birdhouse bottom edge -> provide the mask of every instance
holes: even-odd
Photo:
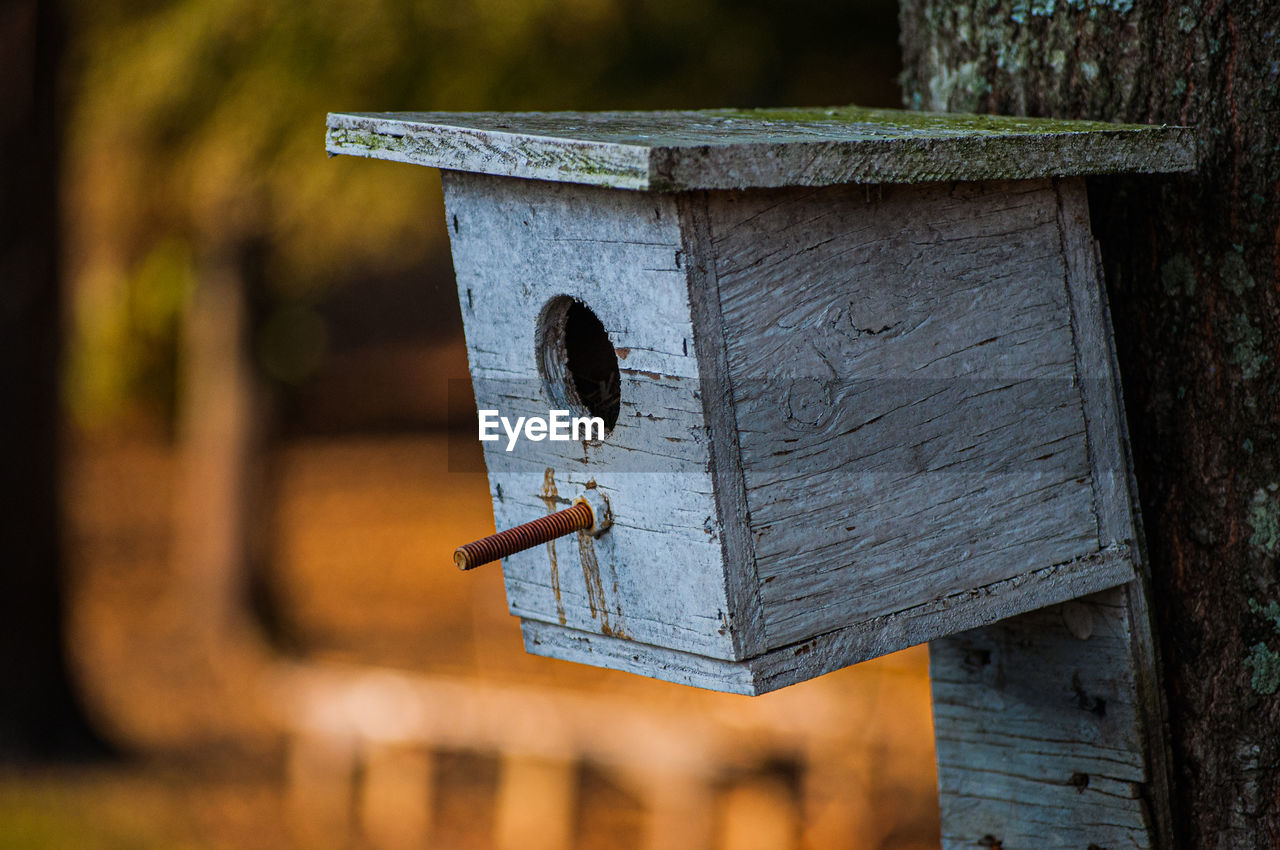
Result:
[[[530,654],[613,669],[713,691],[757,696],[873,658],[1120,585],[1136,578],[1131,547],[1117,544],[1086,556],[936,599],[927,603],[836,630],[739,661],[732,661],[585,631],[526,617],[520,618],[525,648]]]

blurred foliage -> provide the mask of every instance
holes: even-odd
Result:
[[[76,331],[68,390],[72,409],[81,423],[110,418],[131,406],[172,411],[182,313],[209,257],[250,240],[264,245],[262,274],[275,340],[258,347],[263,365],[278,377],[298,380],[313,365],[324,335],[310,306],[335,286],[366,275],[401,273],[447,255],[437,174],[432,170],[341,158],[326,163],[321,135],[327,111],[664,108],[833,104],[896,105],[896,4],[889,0],[833,4],[812,0],[783,4],[737,0],[336,0],[324,3],[244,0],[68,0],[71,21],[65,194]]]
[[[0,850],[144,850],[180,850],[197,847],[196,843],[179,837],[182,825],[172,811],[149,801],[143,804],[119,805],[119,793],[112,793],[103,780],[70,774],[54,776],[23,777],[22,781],[11,775],[0,780]]]

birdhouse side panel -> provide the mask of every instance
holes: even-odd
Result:
[[[1099,545],[1055,191],[1048,181],[711,193],[708,211],[725,327],[726,348],[756,564],[769,647],[781,646],[1096,553]]]
[[[505,433],[484,445],[496,526],[505,529],[564,508],[588,486],[603,492],[612,507],[614,526],[598,539],[584,532],[505,559],[504,574],[511,612],[523,618],[720,658],[732,658],[717,515],[676,205],[670,196],[445,171],[446,211],[477,407],[508,418],[545,416],[567,404],[573,415],[590,414],[565,399],[567,381],[585,394],[582,373],[557,374],[578,355],[554,349],[557,332],[573,350],[574,319],[554,324],[554,310],[585,307],[607,337],[607,360],[617,362],[612,377],[586,376],[605,385],[599,397],[616,403],[616,421],[605,440],[535,441],[522,436],[513,446]]]

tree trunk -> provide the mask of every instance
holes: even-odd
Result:
[[[1180,847],[1280,849],[1280,372],[1280,4],[1193,0],[1175,6],[1143,0],[902,0],[903,96],[910,108],[1193,125],[1201,129],[1200,167],[1197,174],[1170,178],[1099,178],[1090,182],[1091,210],[1107,278],[1147,538],[1173,757],[1174,828]]]
[[[60,300],[58,270],[56,73],[60,32],[54,3],[37,0],[0,0],[0,343],[0,434],[4,441],[0,548],[0,761],[85,753],[93,745],[69,682],[64,641],[64,606],[58,494]]]

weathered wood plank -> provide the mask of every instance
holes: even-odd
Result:
[[[1159,679],[1160,665],[1150,602],[1150,568],[1146,553],[1137,483],[1133,468],[1116,347],[1097,242],[1092,235],[1086,187],[1083,180],[1070,180],[1059,183],[1059,214],[1077,344],[1079,372],[1088,415],[1090,452],[1100,530],[1103,541],[1132,539],[1136,579],[1124,587],[1129,627],[1131,664],[1135,672],[1136,707],[1144,739],[1140,746],[1149,769],[1145,792],[1154,847],[1173,847],[1167,709]]]
[[[747,502],[770,648],[780,646],[1098,551],[1099,546],[1060,237],[1053,184],[1042,182],[936,187],[832,188],[711,195],[710,218]],[[1023,611],[1042,604],[1028,598]]]
[[[1081,392],[1090,415],[1086,418],[1092,485],[1100,535],[1104,545],[1112,542],[1131,543],[1136,537],[1134,516],[1136,492],[1130,493],[1126,452],[1127,441],[1118,372],[1114,362],[1112,335],[1090,223],[1086,186],[1082,179],[1060,181],[1057,186],[1059,230],[1066,269],[1065,281],[1071,305],[1072,332],[1075,340],[1076,366]]]
[[[1051,604],[1073,599],[1131,580],[1133,576],[1132,554],[1123,548],[1035,571],[1007,580],[957,593],[911,608],[770,651],[743,661],[729,661],[586,632],[528,619],[521,620],[526,652],[631,672],[668,681],[724,692],[759,695],[893,651],[1011,617],[1025,611],[1025,599],[1032,598]]]
[[[1025,179],[1103,173],[1189,171],[1194,167],[1194,137],[1188,128],[878,110],[847,106],[836,108],[585,113],[335,113],[328,116],[327,150],[332,154],[350,154],[471,172],[644,190],[729,189],[788,186],[820,186],[847,183],[912,183],[957,180]]]
[[[740,659],[762,654],[768,647],[753,540],[749,532],[749,519],[739,437],[740,430],[731,382],[725,342],[725,331],[706,193],[683,194],[678,204],[688,266],[690,301],[703,387],[704,416],[709,428],[713,489],[722,528],[721,536],[730,634],[734,638],[735,657]]]
[[[1138,668],[1133,650],[1136,624],[1129,613],[1129,588],[1121,587],[931,643],[930,652],[944,848],[1000,847],[1006,850],[1058,847],[1159,848],[1150,814],[1152,793],[1142,678],[1153,671]]]
[[[719,519],[710,471],[710,452],[676,202],[673,197],[446,172],[446,206],[477,406],[500,410],[505,416],[545,415],[554,405],[539,376],[536,331],[543,306],[559,295],[579,299],[600,318],[617,352],[621,381],[619,418],[611,435],[602,443],[522,441],[509,453],[504,441],[484,443],[497,528],[509,527],[565,507],[580,489],[593,482],[611,501],[615,527],[601,538],[566,538],[504,560],[504,573],[511,612],[523,617],[724,658],[737,657],[729,627]]]
[[[1172,847],[1165,727],[1147,599],[1147,577],[1110,323],[1092,237],[1083,180],[1058,183],[1058,216],[1082,397],[1085,405],[1094,504],[1102,542],[1131,547],[1136,580],[1096,596],[933,642],[930,646],[944,848],[970,847],[981,842],[1011,850],[1027,847]]]

